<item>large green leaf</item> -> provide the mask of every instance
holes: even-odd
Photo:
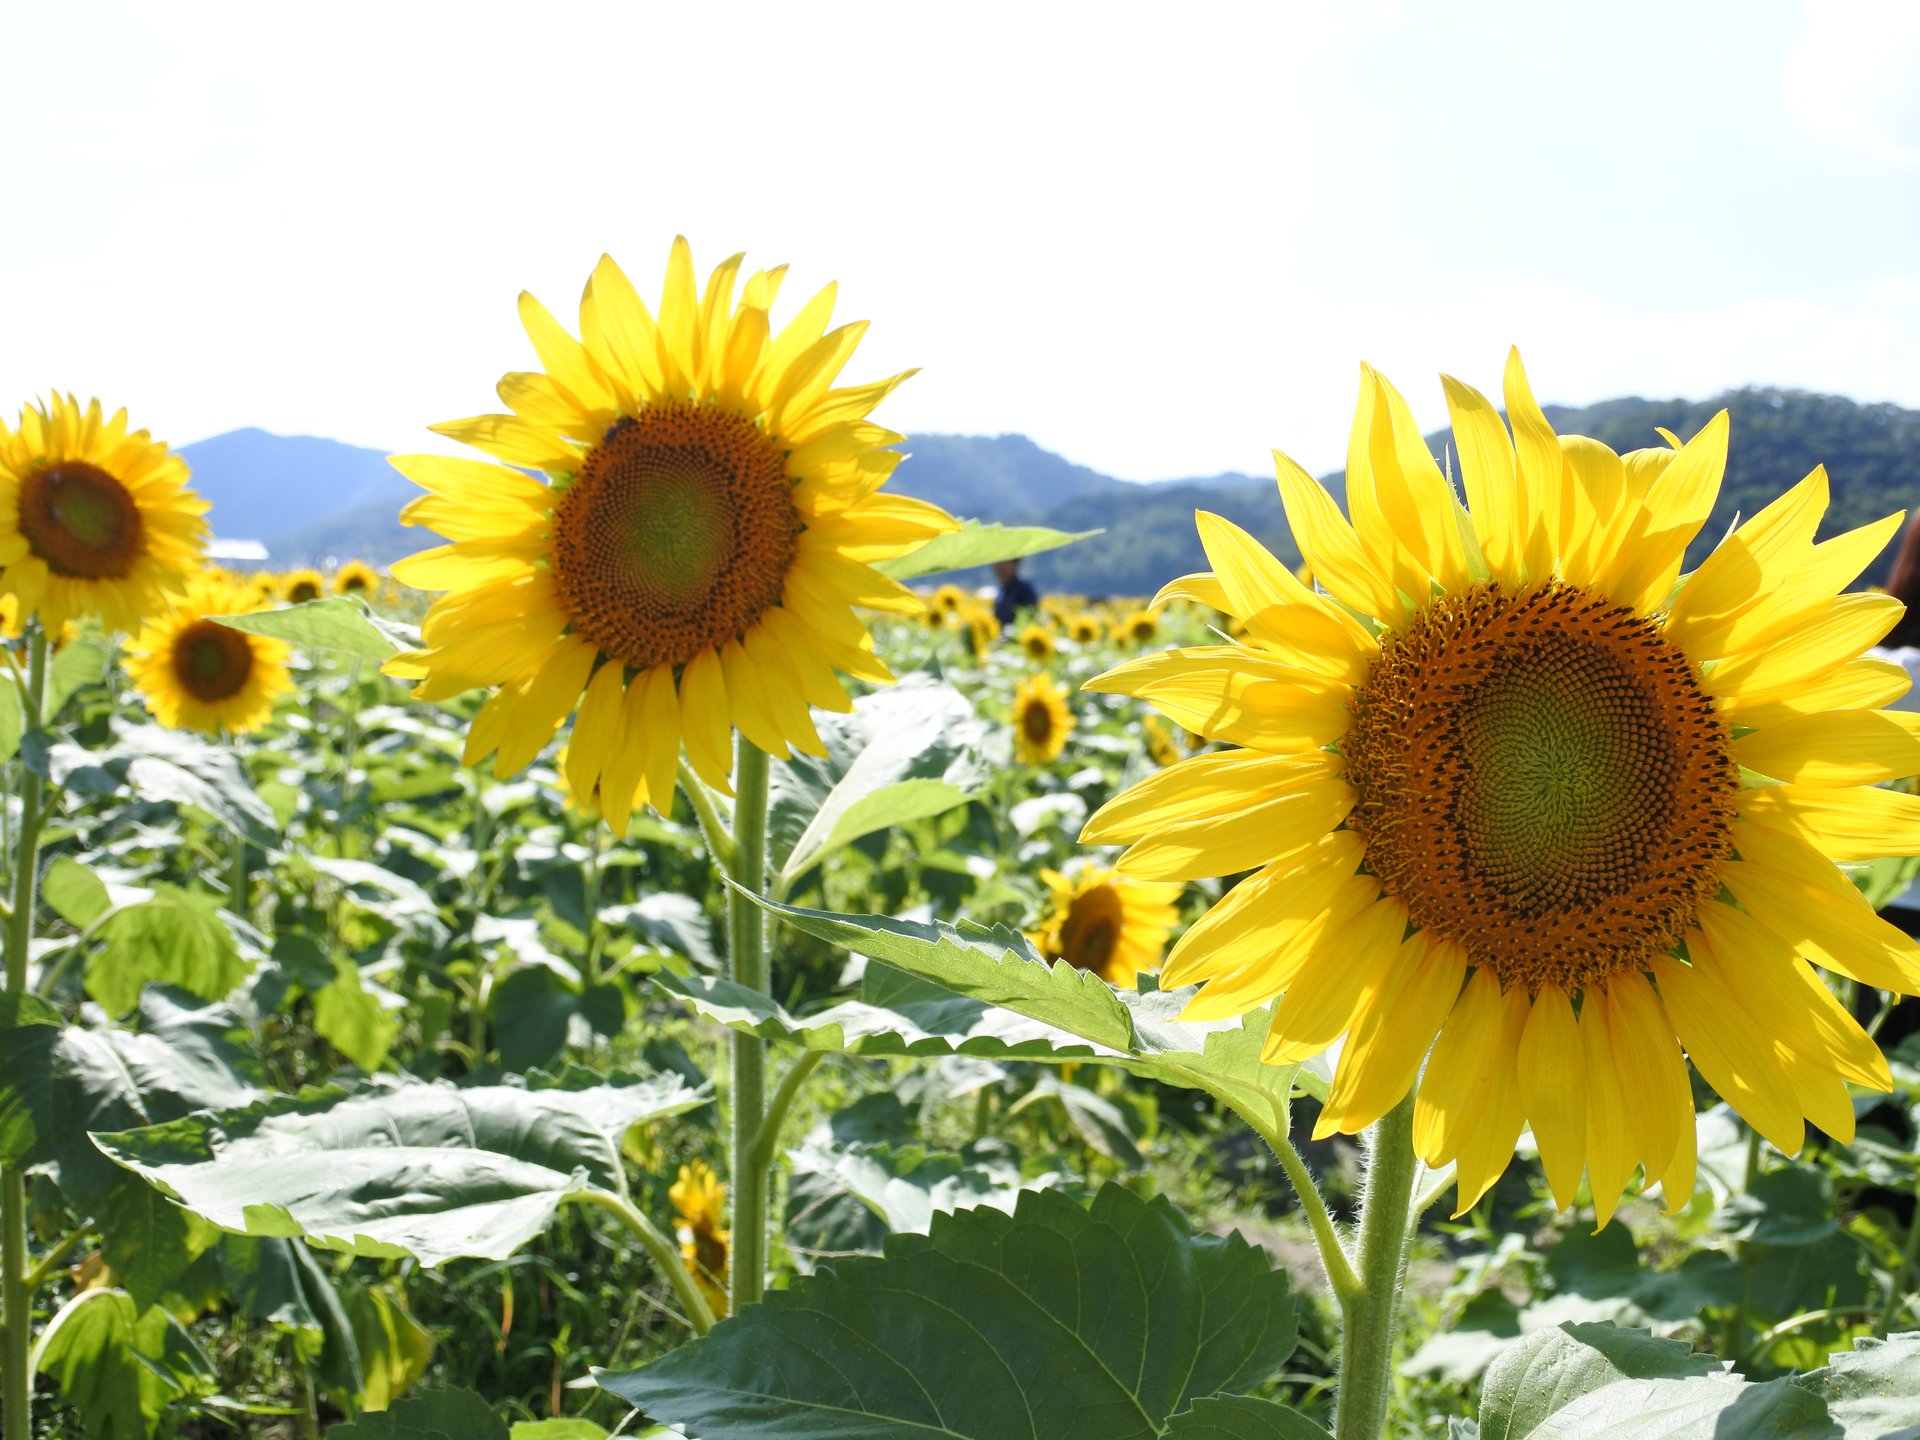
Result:
[[[0,763],[11,760],[18,751],[25,732],[25,713],[21,685],[11,673],[0,673]]]
[[[1525,1435],[1531,1440],[1737,1440],[1838,1440],[1835,1426],[1822,1400],[1784,1378],[1755,1385],[1730,1374],[1677,1379],[1621,1380],[1575,1399]]]
[[[1487,1370],[1479,1417],[1481,1440],[1521,1440],[1557,1411],[1583,1395],[1622,1379],[1682,1378],[1712,1374],[1720,1368],[1711,1356],[1693,1354],[1686,1342],[1656,1338],[1650,1334],[1605,1323],[1573,1324],[1534,1332],[1497,1358]]]
[[[252,843],[271,850],[281,839],[273,813],[248,780],[231,748],[214,745],[189,732],[115,720],[113,727],[114,745],[101,752],[62,742],[48,750],[49,775],[58,783],[83,795],[108,796],[127,792],[137,801],[191,806]]]
[[[1327,1432],[1296,1410],[1282,1404],[1246,1396],[1223,1396],[1201,1400],[1189,1411],[1174,1417],[1165,1432],[1165,1440],[1329,1440]]]
[[[328,1431],[329,1440],[509,1440],[508,1428],[486,1400],[471,1390],[454,1388],[419,1392],[401,1399],[383,1412],[358,1416],[353,1421],[331,1427]]]
[[[1019,931],[970,923],[920,922],[827,912],[762,901],[771,911],[798,930],[885,964],[977,1004],[1004,1008],[1090,1044],[1088,1058],[1215,1095],[1264,1130],[1284,1130],[1293,1087],[1324,1096],[1327,1078],[1319,1067],[1266,1065],[1259,1059],[1270,1011],[1262,1009],[1239,1019],[1193,1023],[1177,1018],[1194,992],[1189,988],[1161,993],[1146,976],[1140,992],[1118,992],[1099,978],[1060,962],[1048,965]],[[999,1026],[970,1016],[967,1007],[921,995],[928,1003],[919,1014],[937,1027],[921,1033],[943,1035],[953,1050],[987,1038],[971,1033],[975,1025]],[[1017,1041],[1032,1059],[1038,1042],[1052,1043],[1051,1035],[1024,1034]],[[878,1034],[885,1030],[879,1018],[863,1014],[858,1021]],[[963,1053],[993,1054],[990,1040]],[[942,1053],[936,1046],[910,1053]],[[877,1039],[872,1053],[886,1053]]]
[[[192,1338],[160,1307],[141,1310],[123,1289],[93,1289],[80,1291],[57,1312],[33,1348],[32,1368],[57,1380],[63,1400],[82,1412],[90,1440],[142,1440],[154,1431],[163,1407],[196,1380],[211,1380],[213,1368]]]
[[[503,1259],[547,1227],[560,1204],[590,1187],[625,1195],[619,1145],[628,1127],[642,1119],[682,1113],[708,1101],[676,1075],[576,1090],[388,1082],[277,1098],[236,1111],[196,1114],[171,1123],[93,1138],[106,1154],[221,1229],[259,1236],[301,1237],[318,1246],[368,1256],[412,1256],[431,1266],[459,1257]]]
[[[875,831],[944,812],[964,802],[988,779],[978,755],[988,729],[959,691],[922,675],[861,697],[848,715],[819,714],[818,726],[827,756],[796,755],[787,764],[776,767],[771,780],[769,832],[777,893],[784,893],[827,854]]]
[[[101,683],[111,660],[106,646],[97,640],[83,638],[71,642],[56,652],[49,663],[42,713],[44,722],[51,723],[71,696],[86,686]]]
[[[1797,1378],[1799,1384],[1823,1398],[1833,1419],[1841,1425],[1845,1440],[1911,1440],[1920,1435],[1920,1332],[1894,1334],[1885,1340],[1870,1338],[1855,1339],[1853,1352],[1832,1355],[1828,1366]]]
[[[1042,553],[1103,533],[1100,529],[1077,532],[1064,532],[1041,527],[1010,527],[966,519],[958,531],[938,536],[906,555],[876,563],[875,568],[897,580],[907,580],[941,572],[969,568]]]
[[[1295,1312],[1285,1275],[1237,1236],[1196,1238],[1173,1206],[1109,1185],[1087,1210],[1057,1191],[1028,1192],[1012,1217],[987,1207],[935,1217],[928,1235],[892,1236],[883,1257],[842,1260],[638,1371],[598,1375],[599,1382],[658,1422],[680,1426],[700,1440],[890,1440],[917,1435],[989,1440],[1032,1435],[1054,1440],[1148,1440],[1169,1434],[1172,1418],[1212,1395],[1244,1393],[1271,1377],[1294,1348]]]
[[[362,599],[351,596],[334,596],[268,611],[213,617],[220,625],[285,641],[308,651],[335,654],[351,659],[380,664],[399,651],[419,645],[418,633],[372,612]]]

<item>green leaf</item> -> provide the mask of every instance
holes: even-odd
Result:
[[[103,945],[89,956],[85,979],[86,991],[114,1016],[133,1010],[147,984],[173,985],[210,1001],[225,996],[244,980],[252,967],[239,951],[217,899],[168,886],[156,887],[150,899],[123,907],[107,917],[96,932]]]
[[[1095,976],[1058,961],[1049,967],[1020,932],[972,923],[920,922],[818,911],[761,900],[765,907],[798,930],[891,966],[964,998],[1010,1010],[1093,1044],[1089,1058],[1215,1095],[1260,1128],[1284,1130],[1293,1085],[1324,1097],[1325,1077],[1305,1067],[1266,1065],[1259,1057],[1271,1011],[1266,1008],[1237,1019],[1190,1023],[1176,1018],[1194,993],[1190,987],[1175,991],[1118,992]],[[947,1024],[949,1035],[963,1013],[956,1009]]]
[[[614,983],[582,987],[547,969],[531,966],[510,973],[492,989],[489,1006],[502,1065],[510,1071],[523,1072],[547,1064],[571,1043],[590,1044],[594,1034],[617,1035],[625,1022],[625,1011],[621,988]]]
[[[524,1421],[515,1423],[510,1430],[510,1440],[606,1440],[607,1433],[603,1427],[583,1419],[560,1418],[541,1421]],[[670,1432],[651,1427],[643,1431],[631,1432],[637,1440],[647,1436],[664,1436]]]
[[[52,657],[48,666],[45,698],[42,711],[43,723],[51,723],[73,694],[85,686],[99,684],[105,677],[110,659],[108,649],[98,641],[91,639],[78,639],[61,648]]]
[[[918,675],[894,687],[862,696],[848,715],[820,714],[818,726],[827,756],[796,755],[787,764],[775,767],[771,780],[769,834],[777,893],[784,893],[827,854],[878,830],[943,813],[966,801],[989,777],[978,756],[988,728],[957,689]]]
[[[0,673],[0,764],[10,760],[18,753],[25,730],[24,701],[19,683],[11,673]]]
[[[401,650],[415,647],[420,643],[417,632],[373,613],[363,600],[352,596],[334,596],[274,610],[235,615],[209,617],[230,628],[285,641],[310,652],[332,654],[376,664],[382,663]]]
[[[384,1412],[358,1415],[353,1421],[329,1428],[327,1440],[510,1440],[507,1424],[495,1415],[490,1404],[473,1391],[462,1389],[446,1389],[418,1393],[399,1400]]]
[[[140,1311],[131,1296],[119,1289],[82,1290],[56,1313],[34,1347],[31,1367],[56,1379],[63,1400],[77,1408],[86,1419],[86,1434],[94,1440],[142,1440],[153,1432],[163,1407],[184,1390],[187,1378],[211,1376],[211,1368],[192,1340],[158,1307]]]
[[[384,1408],[426,1375],[434,1345],[434,1338],[407,1310],[396,1285],[383,1285],[372,1287],[356,1287],[347,1293],[344,1302],[360,1358],[362,1373],[360,1401],[369,1408]]]
[[[122,1174],[108,1190],[104,1207],[98,1217],[102,1256],[114,1278],[142,1308],[159,1302],[190,1265],[220,1238],[217,1231],[171,1203],[137,1178]]]
[[[1839,1440],[1825,1405],[1814,1395],[1783,1378],[1757,1385],[1729,1375],[1674,1379],[1622,1379],[1574,1400],[1527,1434],[1530,1440],[1736,1440]]]
[[[916,1433],[983,1440],[1035,1434],[1054,1440],[1146,1440],[1168,1434],[1168,1418],[1213,1395],[1241,1393],[1271,1378],[1294,1348],[1296,1316],[1284,1273],[1237,1236],[1195,1238],[1172,1205],[1109,1185],[1088,1210],[1058,1192],[1028,1192],[1013,1216],[982,1208],[936,1217],[927,1236],[892,1236],[884,1257],[841,1260],[637,1371],[598,1374],[599,1383],[655,1419],[710,1440],[885,1440]]]
[[[1711,1356],[1695,1355],[1683,1341],[1658,1339],[1649,1334],[1604,1323],[1572,1324],[1534,1332],[1500,1356],[1487,1369],[1478,1421],[1482,1440],[1521,1440],[1549,1417],[1579,1397],[1622,1379],[1673,1379],[1712,1374],[1721,1368]]]
[[[107,887],[90,868],[67,856],[59,856],[50,864],[41,880],[41,896],[60,917],[76,929],[86,929],[111,908],[112,899]]]
[[[1856,1338],[1853,1352],[1832,1355],[1828,1366],[1796,1378],[1796,1383],[1823,1398],[1833,1419],[1842,1426],[1845,1440],[1910,1440],[1910,1431],[1920,1434],[1920,1332],[1895,1333],[1886,1339]]]
[[[681,1113],[706,1103],[708,1095],[670,1076],[577,1090],[380,1082],[351,1093],[337,1088],[275,1098],[238,1111],[196,1114],[164,1125],[92,1137],[107,1155],[221,1229],[250,1235],[304,1238],[314,1245],[364,1256],[413,1257],[430,1266],[463,1256],[501,1260],[547,1227],[561,1202],[592,1187],[625,1195],[619,1147],[627,1128],[642,1119]]]
[[[875,563],[874,568],[896,580],[904,581],[936,573],[992,564],[1002,560],[1021,558],[1055,549],[1104,533],[1100,528],[1079,532],[1064,532],[1041,527],[1010,527],[965,519],[958,531],[935,537],[907,555]]]
[[[55,783],[87,795],[113,795],[125,788],[140,802],[189,805],[264,850],[277,847],[280,837],[275,817],[247,778],[232,749],[211,744],[188,732],[167,730],[157,725],[138,725],[114,721],[114,747],[97,753],[65,742],[51,747],[49,772]]]
[[[1190,1411],[1174,1416],[1164,1434],[1166,1440],[1329,1440],[1328,1432],[1290,1406],[1246,1396],[1201,1399]]]
[[[312,992],[314,1029],[363,1071],[374,1072],[383,1065],[400,1027],[399,1017],[384,1006],[376,993],[367,989],[359,966],[346,953],[333,955],[333,980]]]

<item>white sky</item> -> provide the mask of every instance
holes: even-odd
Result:
[[[1075,460],[1133,479],[1265,470],[1274,445],[1317,470],[1340,464],[1360,359],[1394,377],[1429,427],[1443,422],[1439,370],[1495,391],[1507,343],[1520,343],[1542,399],[1578,403],[1623,393],[1702,396],[1738,383],[1775,383],[1920,406],[1920,0],[1397,4],[748,4],[62,4],[11,13],[0,107],[7,198],[0,230],[0,408],[57,387],[98,394],[175,444],[246,425],[398,449],[433,447],[426,423],[494,409],[493,380],[534,363],[513,311],[525,287],[570,321],[581,285],[603,249],[655,294],[672,234],[685,231],[702,270],[738,249],[756,266],[790,260],[788,301],[838,277],[842,317],[875,321],[849,377],[923,367],[878,415],[901,431],[1021,432]]]

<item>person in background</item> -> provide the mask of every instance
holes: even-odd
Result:
[[[1914,688],[1884,707],[1889,710],[1920,711],[1920,512],[1908,523],[1886,587],[1887,592],[1905,604],[1906,614],[1880,644],[1868,650],[1866,655],[1902,666],[1914,680]],[[1920,936],[1920,880],[1916,882],[1882,908],[1883,917],[1910,935]]]
[[[996,562],[993,568],[1000,587],[994,605],[994,612],[1003,629],[1011,625],[1019,612],[1036,608],[1039,598],[1035,588],[1019,574],[1020,561],[1016,558]]]

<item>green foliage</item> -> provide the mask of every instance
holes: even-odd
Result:
[[[906,555],[878,563],[875,568],[894,579],[903,581],[946,572],[970,569],[1058,549],[1099,534],[1098,528],[1068,533],[1041,527],[1008,527],[966,519],[958,531],[936,537]]]
[[[416,631],[376,614],[358,596],[331,596],[296,605],[246,614],[215,617],[220,623],[234,629],[282,640],[303,650],[380,664],[402,649],[413,648],[420,642]]]
[[[1166,1436],[1171,1419],[1211,1396],[1247,1392],[1273,1376],[1295,1345],[1294,1301],[1284,1275],[1237,1237],[1196,1239],[1173,1207],[1109,1186],[1087,1210],[1061,1194],[1030,1191],[1012,1216],[983,1208],[935,1218],[926,1236],[894,1236],[881,1259],[850,1259],[776,1294],[706,1337],[639,1371],[600,1375],[600,1382],[657,1421],[683,1426],[704,1440],[884,1436],[923,1432],[991,1440],[1028,1433],[1068,1440]]]

